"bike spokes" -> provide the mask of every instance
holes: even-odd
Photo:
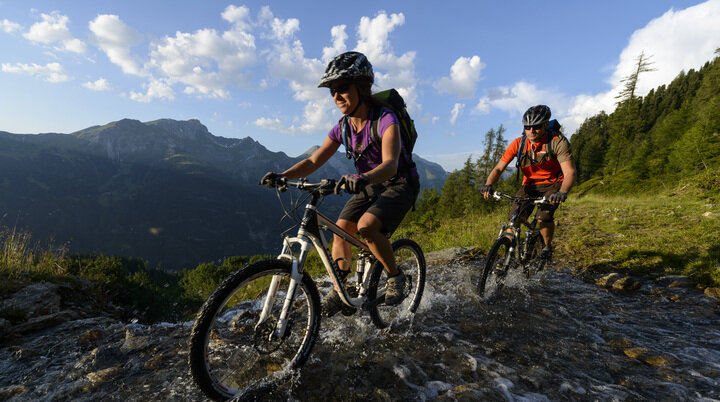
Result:
[[[319,297],[312,281],[307,278],[298,283],[283,332],[279,330],[283,308],[290,283],[290,264],[276,260],[258,262],[237,272],[227,280],[211,295],[198,316],[191,337],[191,353],[190,360],[193,377],[206,394],[214,399],[226,399],[239,392],[251,391],[256,387],[265,387],[284,377],[288,371],[303,364],[309,353],[319,327]]]

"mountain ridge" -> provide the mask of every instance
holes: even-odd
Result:
[[[200,263],[235,255],[249,255],[278,252],[279,236],[284,226],[279,222],[283,214],[274,192],[256,184],[265,172],[283,170],[304,158],[303,153],[296,157],[269,150],[252,138],[226,138],[213,135],[199,120],[159,119],[147,122],[130,119],[122,119],[103,125],[94,126],[68,134],[53,133],[25,134],[0,133],[0,209],[4,215],[0,225],[13,225],[29,232],[38,241],[65,245],[71,253],[118,255],[145,259],[151,265],[159,265],[172,270],[191,268]],[[354,170],[352,163],[340,152],[309,178],[332,178]],[[418,166],[426,185],[441,185],[447,173],[438,165],[418,158]],[[347,197],[332,196],[323,205],[325,213],[334,217]]]

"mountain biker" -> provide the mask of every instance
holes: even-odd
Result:
[[[345,174],[338,180],[337,193],[344,186],[347,192],[354,194],[343,208],[336,224],[349,233],[361,233],[372,252],[383,265],[388,275],[385,304],[394,305],[402,301],[405,276],[397,267],[389,236],[395,230],[414,203],[419,191],[419,177],[411,159],[400,157],[403,151],[398,120],[396,115],[373,99],[371,89],[374,82],[374,75],[372,66],[364,54],[351,51],[340,54],[330,61],[318,86],[329,88],[336,106],[344,116],[330,131],[323,143],[313,154],[281,173],[269,172],[259,182],[273,188],[279,180],[306,177],[329,160],[343,143],[343,122],[347,118],[345,127],[350,134],[347,146],[351,149],[356,162],[357,174]],[[351,252],[350,244],[335,234],[332,249],[332,258],[336,261],[343,281],[350,272]],[[332,316],[342,309],[343,303],[334,288],[322,302],[326,316]],[[371,136],[371,124],[378,119],[378,133],[382,141],[373,143]]]
[[[486,199],[494,192],[493,188],[510,162],[518,155],[520,149],[524,149],[519,161],[519,167],[523,174],[522,188],[515,194],[519,197],[546,197],[551,204],[540,204],[536,213],[539,223],[540,232],[545,243],[540,257],[550,260],[553,251],[552,242],[555,227],[553,215],[559,204],[565,201],[576,176],[575,166],[568,140],[558,132],[551,131],[548,127],[551,115],[551,109],[545,105],[537,105],[529,108],[523,115],[524,135],[511,142],[500,160],[488,176],[485,184],[480,190]],[[514,202],[510,212],[510,217],[520,207],[520,219],[527,219],[532,209],[525,202],[523,206]],[[548,152],[547,143],[550,136],[552,153]],[[526,145],[522,148],[521,139],[527,136]]]

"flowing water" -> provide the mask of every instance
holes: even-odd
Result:
[[[530,280],[512,274],[506,287],[482,300],[470,284],[481,261],[450,261],[430,255],[426,288],[422,303],[416,315],[403,317],[386,330],[377,330],[364,312],[350,317],[339,315],[322,321],[321,335],[305,367],[271,400],[382,401],[409,400],[466,401],[486,400],[509,401],[585,400],[592,401],[720,401],[720,311],[718,302],[691,288],[671,288],[647,279],[638,290],[626,292],[611,291],[586,282],[563,269],[547,269]],[[49,329],[4,341],[0,350],[0,400],[68,400],[179,401],[204,399],[191,380],[187,365],[187,342],[191,323],[145,325],[122,323],[106,318],[70,321]],[[322,293],[329,289],[329,281],[320,281]]]

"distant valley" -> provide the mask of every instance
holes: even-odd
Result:
[[[29,232],[40,243],[67,247],[69,253],[119,255],[145,259],[151,267],[159,265],[169,270],[195,267],[198,263],[216,260],[229,256],[277,253],[281,231],[295,224],[287,219],[281,221],[283,213],[275,192],[256,184],[266,171],[281,171],[305,156],[290,157],[281,152],[272,152],[251,138],[233,139],[215,136],[197,120],[179,121],[164,119],[148,122],[125,119],[102,126],[91,127],[71,134],[13,134],[0,131],[0,225]],[[447,175],[440,165],[415,157],[423,187],[441,187]],[[333,178],[354,170],[352,163],[340,152],[310,178]],[[340,197],[328,197],[322,206],[329,216],[335,216],[345,200]]]

